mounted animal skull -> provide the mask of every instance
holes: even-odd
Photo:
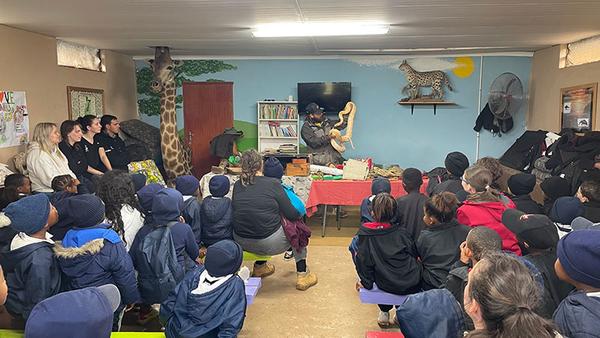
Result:
[[[175,81],[176,74],[175,70],[182,63],[178,60],[173,60],[170,55],[169,47],[155,47],[155,58],[148,61],[153,71],[154,79],[149,86],[151,90],[156,93],[160,93],[164,88],[166,84]]]

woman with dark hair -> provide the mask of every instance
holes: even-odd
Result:
[[[135,194],[134,185],[130,174],[124,171],[118,170],[112,170],[103,175],[99,182],[97,189],[97,193],[104,203],[106,216],[107,221],[123,240],[128,251],[129,250],[137,233],[144,223],[141,207]]]
[[[443,192],[434,196],[425,202],[423,220],[426,224],[424,229],[416,242],[417,251],[423,265],[422,282],[423,288],[426,290],[442,287],[452,266],[459,258],[459,247],[461,243],[465,241],[470,228],[459,223],[456,219],[456,213],[459,203],[457,198],[453,193],[447,192]]]
[[[61,124],[60,129],[62,140],[59,144],[59,148],[68,160],[69,167],[73,172],[81,183],[81,185],[78,189],[80,193],[90,193],[95,192],[95,185],[92,179],[92,175],[102,175],[103,173],[89,166],[85,154],[84,150],[80,143],[82,136],[81,126],[77,122],[70,120],[66,120]]]
[[[83,132],[83,136],[80,143],[83,148],[89,166],[98,171],[104,172],[112,169],[111,163],[106,155],[104,148],[94,139],[95,135],[99,134],[102,129],[100,123],[100,119],[93,115],[87,115],[78,118],[77,121],[81,126]]]
[[[279,180],[262,176],[262,158],[255,149],[245,151],[242,155],[241,160],[242,173],[239,180],[234,185],[232,202],[233,210],[233,219],[234,239],[247,251],[260,255],[274,255],[283,253],[292,246],[285,234],[282,225],[282,215],[289,220],[300,220],[300,215],[287,196]],[[299,250],[294,249],[294,256],[297,274],[296,288],[303,291],[317,284],[317,275],[308,271],[306,263],[307,248],[303,247]],[[258,261],[254,263],[253,276],[258,277],[265,277],[274,273],[275,269],[273,265],[265,261]]]
[[[503,242],[502,249],[511,251],[520,256],[521,252],[515,234],[508,229],[502,222],[502,215],[505,210],[515,208],[514,203],[508,199],[505,203],[502,193],[491,187],[493,179],[492,173],[487,169],[483,167],[475,165],[467,169],[464,173],[462,179],[462,184],[464,189],[468,194],[467,200],[457,209],[457,219],[459,223],[472,227],[485,226],[496,231],[502,239]]]
[[[464,307],[466,312],[474,322],[475,330],[465,336],[470,338],[481,337],[491,337],[554,338],[561,337],[552,323],[536,314],[534,310],[540,301],[540,289],[538,284],[532,276],[528,268],[517,259],[506,254],[489,254],[476,264],[470,272],[467,285],[464,292]]]

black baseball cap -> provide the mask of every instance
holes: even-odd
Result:
[[[313,102],[313,103],[308,104],[306,107],[306,112],[309,114],[322,114],[324,110],[323,108],[319,107],[319,105]]]
[[[547,216],[538,214],[526,214],[523,212],[516,209],[508,209],[503,213],[502,222],[505,226],[517,236],[519,240],[527,243],[530,248],[537,249],[548,249],[556,246],[559,239],[558,231],[555,224]]]

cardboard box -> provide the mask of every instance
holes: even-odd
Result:
[[[346,163],[343,170],[343,179],[348,180],[366,180],[369,172],[368,162],[358,161],[360,160],[349,159]]]
[[[302,163],[298,164],[294,163],[288,163],[286,167],[286,176],[308,176],[310,173],[310,165],[307,163]]]

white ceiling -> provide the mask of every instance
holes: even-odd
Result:
[[[600,0],[377,0],[86,0],[3,0],[0,6],[0,23],[99,48],[114,50],[135,56],[152,55],[153,51],[147,47],[161,45],[172,47],[174,55],[213,56],[308,56],[354,54],[427,54],[415,49],[432,48],[466,48],[466,53],[487,52],[532,51],[600,34]],[[384,36],[298,38],[252,38],[251,29],[257,24],[300,21],[313,22],[348,21],[380,21],[391,25],[390,33]],[[444,54],[439,50],[432,50],[436,54]],[[446,51],[455,54],[456,50]]]

